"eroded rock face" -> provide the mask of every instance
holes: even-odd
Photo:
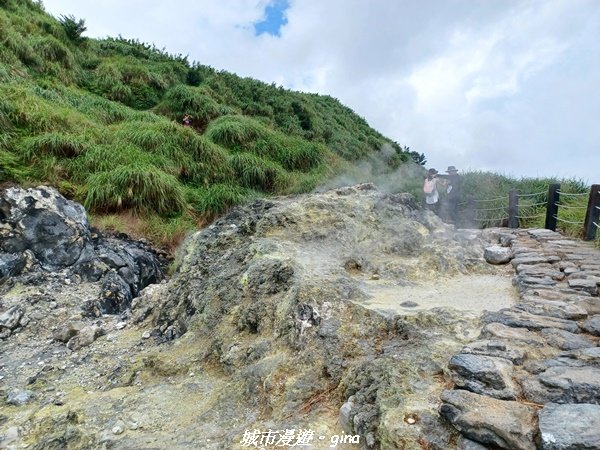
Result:
[[[126,295],[133,275],[151,280],[152,272],[136,269],[137,253],[91,235],[95,257],[80,265],[79,277],[96,281],[46,284],[11,291],[11,300],[27,306],[24,315],[32,321],[3,342],[3,358],[0,374],[13,387],[33,386],[39,395],[26,406],[37,413],[26,418],[22,410],[11,409],[6,428],[16,427],[28,448],[48,448],[54,441],[73,448],[238,448],[246,429],[313,429],[316,435],[357,435],[361,449],[416,448],[455,449],[458,432],[438,414],[439,393],[450,381],[444,369],[449,357],[478,336],[481,325],[480,309],[422,306],[427,297],[443,297],[450,280],[489,277],[512,267],[488,265],[482,255],[489,243],[478,230],[457,231],[417,205],[409,194],[390,195],[378,191],[371,185],[359,185],[313,195],[258,201],[237,209],[187,240],[174,275],[168,282],[149,285],[130,301]],[[509,355],[504,368],[525,358],[519,342],[504,346],[491,339],[462,353],[493,358]],[[398,294],[422,285],[435,292],[405,304]],[[494,390],[509,381],[469,366]],[[472,303],[488,303],[497,291],[480,289]],[[513,302],[510,276],[499,277],[509,292],[507,304]],[[376,299],[399,308],[391,311],[373,306]],[[131,309],[114,316],[100,313],[120,309],[131,301]],[[49,408],[53,416],[40,418],[38,408]],[[42,273],[32,266],[21,277]],[[97,299],[102,289],[104,304]]]
[[[92,315],[121,313],[130,306],[131,300],[147,285],[158,282],[163,278],[164,259],[147,245],[128,239],[124,236],[105,236],[90,229],[85,210],[82,206],[63,197],[53,188],[42,186],[34,189],[9,188],[0,195],[0,285],[5,291],[17,283],[28,285],[44,285],[50,281],[68,283],[103,281],[103,287],[97,299],[88,304],[88,310]],[[10,325],[0,325],[6,329],[14,329]]]
[[[340,419],[348,433],[359,434],[369,448],[413,445],[420,440],[438,448],[446,448],[453,434],[433,409],[423,409],[423,394],[418,394],[416,384],[440,386],[434,381],[441,371],[440,361],[448,352],[442,349],[457,337],[445,341],[437,336],[465,333],[478,319],[445,310],[422,313],[419,319],[400,320],[372,311],[361,306],[380,286],[388,288],[437,279],[442,274],[449,276],[491,270],[482,258],[485,242],[477,231],[458,233],[429,212],[419,209],[411,196],[382,194],[371,185],[359,185],[310,196],[276,200],[262,200],[235,210],[205,230],[195,234],[186,242],[177,271],[165,290],[152,300],[134,304],[133,315],[152,318],[155,327],[153,334],[166,341],[193,333],[211,342],[205,357],[219,366],[232,379],[248,374],[242,382],[253,393],[257,386],[271,386],[280,372],[291,371],[293,380],[267,395],[269,405],[283,415],[291,414],[319,393],[332,389],[345,400]],[[396,395],[414,396],[414,423],[404,422],[406,403],[382,406],[379,398]],[[419,375],[410,389],[406,373],[414,364]],[[424,341],[436,356],[423,354]],[[414,320],[424,320],[424,326],[415,325]]]
[[[11,254],[19,254],[29,249],[33,252],[37,260],[45,269],[54,270],[70,266],[79,261],[84,262],[91,259],[90,231],[86,213],[83,206],[65,199],[56,190],[45,187],[25,190],[16,188],[9,188],[3,194],[0,200],[0,217],[5,225],[0,235],[0,251]]]

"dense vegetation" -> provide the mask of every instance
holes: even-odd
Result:
[[[86,204],[98,223],[120,227],[131,221],[142,234],[164,241],[240,202],[257,196],[306,192],[355,161],[379,151],[384,144],[395,150],[389,162],[390,170],[407,161],[424,162],[424,156],[399,146],[368,126],[366,121],[332,97],[295,92],[204,66],[140,42],[119,38],[99,40],[82,37],[86,22],[69,15],[57,19],[45,13],[41,4],[27,0],[0,0],[0,182],[14,182],[26,185],[44,182],[54,185],[65,195]],[[193,116],[190,128],[180,125],[184,114]]]
[[[96,225],[134,232],[162,243],[172,243],[187,230],[211,219],[231,206],[259,196],[307,192],[344,172],[350,181],[374,181],[392,191],[405,190],[421,196],[422,171],[409,168],[408,161],[425,164],[425,156],[389,140],[368,126],[364,119],[332,97],[296,92],[208,67],[139,42],[120,38],[98,40],[82,37],[86,22],[69,15],[57,19],[44,12],[42,4],[28,0],[0,0],[0,184],[34,185],[41,182],[52,184],[68,197],[84,203],[91,212]],[[548,185],[556,179],[516,179],[492,173],[473,172],[464,174],[464,197],[483,201],[475,221],[477,225],[497,225],[505,217],[509,189],[517,189],[523,194],[537,194],[521,199],[522,226],[543,226],[543,205]],[[582,227],[570,223],[583,221],[585,196],[564,197],[573,207],[560,210],[560,229],[577,235]],[[562,192],[583,194],[588,188],[576,180],[562,180]],[[193,116],[190,128],[180,125],[185,114]]]
[[[516,178],[500,174],[487,172],[473,171],[463,174],[463,200],[460,205],[461,215],[465,225],[488,226],[506,226],[508,217],[509,195],[511,190],[515,189],[518,197],[518,210],[519,226],[544,228],[545,224],[549,185],[554,184],[560,184],[560,195],[557,220],[557,230],[569,235],[577,237],[583,237],[583,228],[589,197],[590,187],[581,180],[573,179],[543,178]],[[595,243],[600,247],[600,231]]]

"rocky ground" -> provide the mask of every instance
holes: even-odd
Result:
[[[306,196],[259,201],[236,210],[187,239],[170,280],[148,285],[127,283],[127,270],[142,275],[145,264],[118,265],[103,244],[108,238],[90,235],[87,267],[107,265],[96,281],[80,274],[81,254],[59,270],[43,266],[29,244],[19,253],[2,248],[5,262],[22,258],[27,264],[5,264],[0,309],[0,392],[0,448],[224,449],[299,446],[306,448],[411,448],[424,449],[481,448],[479,443],[513,448],[514,442],[541,445],[536,405],[559,399],[544,395],[543,375],[569,358],[593,368],[594,348],[562,350],[580,356],[564,356],[553,342],[584,336],[571,327],[557,326],[563,321],[590,328],[594,320],[592,279],[572,276],[569,267],[554,258],[544,269],[530,262],[533,256],[519,250],[542,233],[507,233],[503,230],[456,230],[416,204],[410,195],[387,195],[366,184]],[[577,305],[587,313],[554,304],[550,292],[577,289]],[[535,280],[560,277],[552,268],[573,280],[574,285],[560,290],[535,284]],[[9,221],[16,208],[14,200],[2,237],[18,235],[21,220]],[[530,391],[540,396],[524,398],[521,377],[511,378],[516,370],[520,376],[530,374]],[[540,416],[555,420],[568,412],[549,404]],[[525,308],[525,286],[543,293]],[[539,308],[553,313],[536,329],[529,317],[541,317]],[[487,373],[473,367],[490,363],[477,357],[494,361]],[[510,286],[513,272],[510,259],[517,269],[516,288]],[[113,241],[110,246],[122,249],[134,243]],[[531,337],[524,345],[510,333]],[[586,342],[595,344],[598,338],[585,334]],[[594,408],[588,397],[580,408]],[[530,253],[543,254],[539,247],[530,247]],[[488,251],[491,242],[505,245]],[[573,263],[579,272],[588,264]],[[547,270],[542,277],[531,269]],[[571,317],[556,316],[558,309]],[[475,409],[488,407],[478,416]]]
[[[504,247],[489,248],[490,258],[507,256],[516,272],[514,280],[521,299],[512,307],[485,314],[483,318],[484,326],[479,340],[470,343],[450,359],[448,367],[456,389],[444,391],[441,396],[443,403],[440,412],[465,436],[481,443],[508,449],[600,449],[600,302],[598,295],[600,280],[600,252],[587,243],[565,239],[560,234],[547,230],[521,230],[510,233],[504,230],[498,237]]]

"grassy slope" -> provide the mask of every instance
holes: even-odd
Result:
[[[363,158],[370,159],[387,142],[394,151],[372,165],[393,169],[415,156],[369,127],[363,119],[329,96],[299,93],[197,64],[189,64],[186,59],[134,41],[119,39],[93,40],[70,37],[61,23],[44,12],[39,4],[28,0],[0,0],[0,182],[15,182],[29,186],[41,182],[56,185],[63,194],[84,203],[92,213],[95,224],[141,234],[165,245],[232,205],[259,196],[306,192]],[[478,199],[506,198],[511,187],[525,194],[544,192],[554,179],[516,179],[493,173],[474,172],[465,174],[465,197],[471,195]],[[404,178],[403,187],[420,196],[420,180],[411,169],[394,173],[395,178]],[[543,226],[540,206],[522,209],[522,226]],[[559,215],[567,221],[583,221],[584,210],[563,209]],[[564,192],[583,193],[587,188],[576,180],[562,180]],[[178,125],[186,112],[193,115],[193,129]],[[579,227],[559,221],[561,229],[577,235]],[[574,207],[587,200],[582,197],[564,198]],[[542,202],[544,195],[523,199],[521,204]],[[483,212],[483,218],[495,218],[499,211]],[[506,200],[484,206],[506,208]]]
[[[392,166],[408,161],[411,155],[373,129],[351,110],[329,96],[299,93],[197,64],[189,64],[186,58],[168,53],[138,42],[121,39],[82,39],[67,33],[63,24],[44,12],[40,4],[26,0],[0,0],[0,182],[15,182],[27,185],[42,182],[54,185],[64,194],[85,204],[100,224],[122,227],[133,224],[140,233],[160,241],[168,241],[185,230],[220,213],[232,205],[257,196],[306,192],[347,165],[389,144],[397,151]],[[193,115],[192,128],[179,125],[184,114]]]

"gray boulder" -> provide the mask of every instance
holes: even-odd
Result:
[[[0,315],[0,330],[4,329],[13,330],[18,327],[21,320],[25,312],[24,308],[18,305],[13,305],[8,309],[1,314]]]
[[[539,413],[539,424],[541,439],[541,448],[545,450],[562,450],[595,449],[600,448],[600,405],[592,404],[560,404],[548,403]]]
[[[0,285],[9,278],[16,276],[25,268],[26,264],[26,260],[24,256],[20,254],[0,253]]]
[[[33,392],[26,390],[17,389],[13,389],[8,392],[5,402],[9,405],[20,406],[24,405],[28,403],[32,400],[34,396]]]
[[[479,394],[488,395],[495,398],[502,399],[515,399],[519,391],[518,387],[512,379],[513,365],[508,359],[489,356],[469,354],[457,354],[452,357],[448,366],[451,372],[453,380],[458,387],[466,389]]]
[[[107,236],[90,229],[83,206],[64,198],[53,188],[41,186],[34,189],[9,188],[0,195],[0,218],[3,224],[0,230],[0,285],[8,280],[16,282],[20,274],[24,276],[17,281],[26,284],[42,284],[55,272],[61,271],[61,279],[75,279],[93,282],[103,280],[102,293],[97,301],[84,305],[84,309],[110,314],[120,313],[130,306],[131,301],[144,287],[162,280],[166,260],[144,243],[132,240],[124,235]]]
[[[594,315],[587,320],[581,324],[581,328],[585,331],[595,336],[600,336],[600,315]]]
[[[0,202],[0,217],[7,224],[0,235],[0,251],[11,253],[21,253],[29,248],[45,269],[54,270],[70,266],[79,260],[90,259],[92,254],[91,249],[89,227],[85,210],[82,206],[63,197],[55,189],[43,186],[33,189],[10,188],[5,191]]]
[[[496,265],[505,264],[509,262],[512,257],[512,253],[510,248],[498,246],[491,246],[485,248],[484,253],[484,258],[488,263]]]
[[[442,405],[439,413],[467,438],[482,443],[513,450],[532,450],[536,448],[534,441],[537,429],[535,410],[518,402],[499,400],[462,390],[444,390],[441,395]]]

